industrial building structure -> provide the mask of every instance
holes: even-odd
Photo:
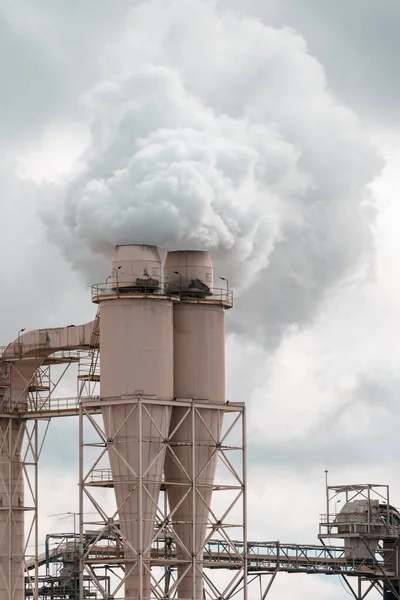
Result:
[[[355,598],[364,599],[371,590],[378,589],[386,599],[399,598],[400,562],[399,552],[400,516],[390,503],[388,488],[371,485],[327,487],[327,508],[320,525],[320,543],[314,546],[247,541],[245,404],[225,401],[225,351],[224,314],[234,304],[228,282],[225,289],[214,287],[213,269],[208,251],[169,251],[163,268],[156,246],[126,244],[115,249],[109,282],[92,286],[92,298],[98,309],[95,319],[86,325],[19,333],[18,338],[0,352],[0,600],[46,599],[143,600],[170,598],[185,600],[245,598],[257,588],[261,599],[265,599],[278,572],[319,573],[339,575]],[[38,528],[39,462],[50,419],[76,415],[79,426],[79,532],[47,535],[43,553]],[[56,392],[64,373],[76,363],[78,387],[76,398],[58,398]],[[57,379],[50,373],[56,366]],[[345,541],[331,545],[331,539]]]

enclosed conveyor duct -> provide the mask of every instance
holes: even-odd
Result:
[[[207,408],[207,403],[221,405],[225,404],[225,349],[224,318],[225,308],[230,306],[227,296],[219,293],[213,294],[213,270],[209,253],[202,251],[176,251],[168,253],[165,264],[164,277],[171,291],[179,294],[181,302],[174,304],[174,392],[179,404],[179,398],[204,401],[204,408],[192,410],[178,406],[172,410],[170,433],[170,448],[165,461],[165,477],[172,520],[176,537],[179,579],[178,594],[180,598],[200,600],[203,596],[202,558],[217,461],[217,447],[221,432],[223,411]]]
[[[173,299],[160,291],[161,262],[156,246],[136,245],[116,246],[113,261],[112,280],[108,285],[98,287],[95,300],[100,306],[101,394],[102,410],[121,531],[124,540],[125,564],[125,600],[149,599],[150,595],[150,546],[152,541],[165,454],[165,441],[168,435],[171,408],[161,402],[173,400]],[[143,403],[143,399],[153,399],[153,404]]]
[[[25,421],[18,418],[18,412],[26,410],[30,385],[36,371],[50,355],[61,350],[71,350],[91,347],[94,321],[85,325],[31,331],[20,336],[6,348],[0,358],[0,393],[2,417],[0,419],[0,600],[24,600],[24,553],[25,549],[24,530],[25,511],[23,462],[22,464],[21,453],[25,430]]]

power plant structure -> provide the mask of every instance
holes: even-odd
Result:
[[[116,246],[112,262],[112,273],[106,282],[92,286],[92,299],[98,310],[94,320],[84,325],[19,332],[17,338],[0,352],[0,600],[49,599],[159,600],[164,599],[197,600],[266,597],[278,572],[337,575],[355,598],[360,600],[376,589],[387,600],[400,599],[400,515],[389,501],[389,489],[374,485],[326,486],[327,507],[320,524],[319,544],[307,545],[247,540],[246,405],[225,400],[225,312],[233,306],[233,295],[226,280],[226,288],[215,288],[212,262],[208,252],[181,250],[168,253],[163,266],[156,246],[131,244]],[[71,533],[48,534],[43,549],[39,534],[39,463],[51,419],[76,416],[79,430],[79,529]],[[70,398],[57,398],[60,382],[73,364],[77,369],[77,395]]]

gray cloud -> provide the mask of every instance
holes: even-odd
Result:
[[[24,145],[40,134],[41,130],[53,119],[64,118],[80,118],[76,100],[83,88],[101,76],[102,66],[97,50],[122,24],[127,9],[133,5],[132,0],[122,0],[116,4],[110,0],[103,0],[100,11],[98,3],[92,0],[82,3],[75,0],[65,0],[55,3],[50,0],[38,0],[34,4],[26,0],[3,0],[0,18],[0,69],[5,83],[2,87],[0,122],[2,134],[0,146],[4,144],[4,150],[10,149],[10,145]]]
[[[96,1],[59,0],[56,4],[50,0],[38,0],[34,4],[28,0],[5,0],[1,3],[0,26],[0,67],[3,77],[2,91],[0,101],[0,156],[1,160],[0,175],[1,188],[0,215],[3,226],[0,246],[4,259],[0,266],[0,275],[4,291],[0,298],[0,309],[3,315],[1,343],[8,343],[21,327],[32,328],[89,320],[95,311],[90,302],[90,292],[84,288],[83,278],[71,269],[61,253],[50,241],[36,211],[46,193],[46,186],[39,187],[29,180],[29,174],[22,180],[19,173],[26,171],[23,159],[27,151],[40,166],[42,172],[51,171],[50,159],[55,156],[59,165],[66,161],[64,143],[58,143],[56,151],[51,145],[65,130],[71,132],[68,142],[74,144],[74,121],[81,122],[81,109],[77,99],[85,87],[95,83],[102,74],[102,56],[100,50],[123,24],[126,10],[134,4],[131,0],[122,0],[116,4],[111,0],[103,0],[101,9]],[[46,156],[40,156],[41,138],[49,126],[52,134]]]
[[[113,243],[141,241],[157,243],[164,247],[206,247],[215,251],[217,271],[223,269],[239,292],[236,318],[231,319],[231,328],[270,344],[278,342],[287,324],[310,322],[326,291],[353,270],[372,248],[370,226],[375,216],[368,186],[379,173],[382,163],[365,136],[354,114],[336,101],[328,90],[322,66],[307,53],[304,40],[290,31],[266,27],[259,20],[215,9],[211,3],[153,0],[130,12],[129,35],[120,39],[121,49],[109,77],[87,91],[81,101],[89,115],[92,141],[84,158],[85,168],[75,175],[66,190],[62,219],[58,202],[42,214],[53,236],[76,267],[106,273],[104,255],[108,260]],[[207,45],[198,53],[198,40],[207,38]],[[152,38],[153,43],[143,47],[143,40]]]
[[[262,439],[254,437],[249,453],[250,462],[255,465],[260,464],[280,465],[306,471],[319,467],[339,470],[349,466],[354,467],[367,464],[371,467],[383,465],[388,466],[397,464],[397,455],[388,449],[393,450],[393,441],[397,439],[397,435],[400,425],[400,416],[397,407],[400,390],[400,378],[389,372],[360,374],[351,389],[341,393],[337,391],[335,403],[329,407],[321,405],[316,422],[299,436],[297,430],[289,431],[283,440],[269,440],[267,436]]]
[[[3,228],[3,232],[0,238],[0,249],[3,259],[0,264],[0,279],[3,292],[0,296],[0,311],[3,316],[1,326],[1,344],[6,344],[15,339],[19,328],[34,329],[40,327],[66,325],[90,320],[95,310],[90,300],[90,291],[84,288],[83,281],[73,272],[60,251],[48,243],[47,233],[37,214],[37,206],[41,199],[41,190],[28,181],[18,180],[14,174],[15,164],[10,160],[4,158],[0,170],[1,191],[0,208],[0,218]]]
[[[3,15],[0,19],[0,41],[2,50],[0,54],[0,68],[3,78],[7,81],[7,85],[3,85],[0,118],[0,124],[2,132],[2,142],[9,142],[10,138],[20,140],[26,138],[27,132],[37,133],[52,115],[52,111],[62,99],[63,86],[60,74],[56,71],[52,56],[32,40],[12,28]],[[35,123],[34,131],[32,132],[33,119]],[[9,60],[11,51],[13,60]],[[42,85],[46,80],[46,87]]]
[[[220,5],[231,8],[234,6],[261,18],[267,23],[276,27],[290,26],[305,36],[310,53],[318,58],[324,66],[330,85],[344,101],[352,105],[366,117],[376,123],[399,123],[398,99],[400,92],[400,84],[397,76],[397,59],[400,49],[398,30],[400,19],[400,6],[397,0],[360,0],[328,2],[321,2],[317,0],[274,0],[267,2],[260,0],[219,0]]]

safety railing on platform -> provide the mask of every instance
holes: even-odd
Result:
[[[27,344],[21,341],[21,342],[15,341],[17,342],[4,346],[0,346],[0,361],[10,360],[19,357],[22,353],[34,356],[36,351],[41,356],[45,355],[47,361],[53,359],[59,361],[63,360],[79,361],[78,350],[62,350],[53,352],[49,354],[50,349],[47,343],[43,343]]]
[[[113,480],[113,478],[112,473],[110,468],[105,468],[103,469],[95,469],[91,471],[90,476],[90,482],[95,483],[107,483]]]
[[[248,542],[247,558],[243,542],[212,539],[205,544],[203,562],[209,568],[239,568],[246,558],[249,570],[256,572],[272,572],[277,571],[355,575],[368,572],[369,576],[373,576],[375,571],[377,578],[381,577],[384,573],[381,553],[377,555],[376,561],[366,560],[353,560],[346,557],[344,547],[338,546],[283,544],[277,541],[265,542]],[[118,533],[118,523],[111,534],[106,532],[103,537],[100,531],[87,532],[84,536],[84,545],[89,561],[100,562],[110,559],[124,559],[123,552]],[[154,561],[172,560],[176,556],[176,543],[166,530],[164,535],[156,537],[152,545],[151,556]],[[53,551],[50,560],[58,558],[64,552],[70,551],[70,547],[61,545],[59,554]]]
[[[203,283],[203,287],[197,287],[194,283],[193,288],[180,286],[174,283],[169,284],[157,282],[158,286],[154,286],[153,279],[151,285],[147,285],[145,280],[141,280],[139,284],[133,283],[128,286],[126,282],[118,284],[114,282],[100,283],[92,286],[92,301],[97,302],[103,297],[108,296],[113,297],[117,296],[138,295],[148,297],[154,297],[160,295],[167,295],[172,297],[181,298],[197,301],[206,301],[212,303],[220,303],[227,307],[233,306],[233,291],[226,288],[207,287]]]
[[[79,410],[79,402],[77,397],[73,397],[55,398],[50,397],[45,400],[42,404],[35,404],[33,403],[28,406],[28,411],[47,411],[58,412],[68,410]]]
[[[64,411],[73,411],[78,412],[79,408],[79,400],[75,395],[74,397],[54,398],[47,398],[42,402],[38,401],[38,402],[31,401],[24,406],[20,405],[16,407],[15,406],[11,407],[8,401],[1,403],[0,401],[0,413],[6,413],[18,411],[23,413],[28,412],[43,413],[48,412],[61,413]],[[93,400],[100,400],[100,396],[95,396],[90,399]]]
[[[398,538],[400,534],[400,528],[398,525],[388,524],[384,518],[384,515],[373,516],[371,515],[362,521],[360,515],[356,518],[350,516],[343,513],[320,514],[319,533],[320,537],[327,537],[331,536],[340,537],[340,533],[364,536],[382,534],[383,530],[385,533],[385,537],[394,537]]]
[[[367,570],[370,574],[375,571],[377,576],[382,573],[383,559],[383,553],[378,551],[375,562],[370,559],[358,560],[351,559],[346,556],[344,547],[336,546],[285,544],[278,542],[248,542],[247,557],[248,570],[272,572],[278,570],[288,572],[329,573],[337,573],[356,574]],[[211,569],[214,562],[216,566],[226,563],[239,567],[245,557],[244,542],[236,541],[229,543],[225,541],[212,539],[204,547],[204,561]],[[175,547],[173,538],[158,538],[153,545],[152,557],[160,559],[174,555]]]
[[[39,353],[43,356],[44,351],[49,349],[49,346],[45,343],[26,344],[21,341],[17,341],[6,346],[0,347],[0,360],[10,360],[20,356],[22,353],[26,354]]]

